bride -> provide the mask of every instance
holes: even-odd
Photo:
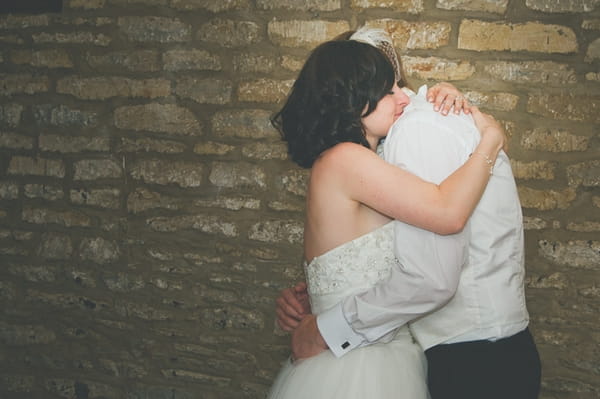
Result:
[[[377,145],[410,101],[396,83],[399,77],[389,59],[375,46],[352,40],[324,42],[312,52],[302,69],[285,104],[272,120],[286,141],[291,159],[299,165],[311,169],[308,187],[304,241],[305,267],[313,315],[329,308],[351,293],[361,291],[386,278],[396,261],[393,249],[393,230],[390,221],[396,219],[442,234],[451,234],[461,230],[478,201],[489,178],[489,167],[478,157],[472,157],[459,169],[439,185],[428,183],[382,160],[375,152]],[[421,348],[414,342],[407,327],[401,327],[386,342],[359,348],[338,359],[330,350],[315,349],[312,357],[287,361],[280,372],[268,398],[323,398],[424,399],[428,397],[426,382],[426,362]],[[472,113],[482,137],[476,150],[494,161],[505,141],[504,132],[491,117],[471,108]],[[315,316],[306,316],[301,323],[318,330]],[[314,348],[326,347],[323,341]]]

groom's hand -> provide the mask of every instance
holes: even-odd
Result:
[[[297,360],[314,356],[328,349],[327,345],[320,333],[316,321],[316,316],[311,314],[304,317],[292,334],[291,343],[293,359]]]
[[[276,301],[277,324],[285,331],[291,332],[299,326],[301,320],[311,312],[308,296],[306,283],[300,282],[293,287],[282,290]]]

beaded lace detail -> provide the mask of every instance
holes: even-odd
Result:
[[[311,301],[313,305],[313,311],[319,309],[319,296],[328,296],[328,300],[332,300],[339,295],[339,299],[344,298],[349,292],[362,290],[370,287],[388,276],[393,265],[397,262],[393,249],[393,222],[387,224],[353,240],[343,244],[313,259],[305,268]]]

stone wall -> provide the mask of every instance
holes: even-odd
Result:
[[[447,79],[463,89],[470,100],[500,118],[511,135],[510,149],[525,216],[529,307],[544,366],[542,399],[600,397],[600,283],[600,145],[600,0],[65,0],[62,14],[0,15],[0,394],[2,398],[125,398],[129,399],[262,398],[286,354],[288,338],[274,327],[274,300],[280,289],[303,277],[300,267],[305,173],[287,160],[285,147],[267,121],[284,97],[309,50],[318,43],[364,23],[385,27],[393,36],[413,85]]]

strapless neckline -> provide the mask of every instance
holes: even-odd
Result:
[[[387,229],[391,229],[393,225],[392,221],[391,221],[355,238],[345,242],[331,249],[326,251],[320,255],[314,256],[310,262],[304,261],[305,267],[309,267],[316,262],[328,258],[326,257],[334,256],[338,252],[343,251],[346,247],[350,246],[354,246],[358,244],[358,243],[367,239],[374,234],[378,234],[379,231]]]

